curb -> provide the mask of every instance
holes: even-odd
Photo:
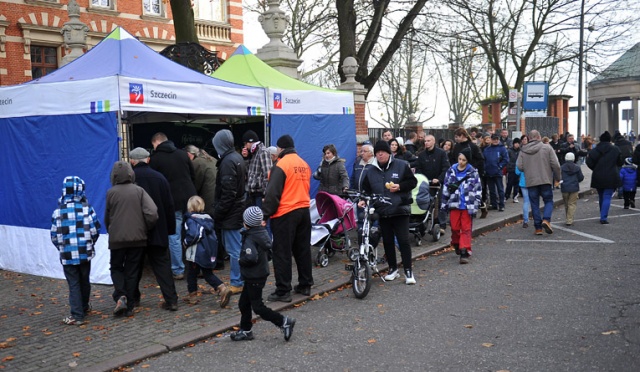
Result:
[[[120,355],[105,362],[92,366],[88,371],[111,371],[121,367],[135,364],[140,361],[151,358],[164,353],[182,348],[189,344],[211,338],[228,331],[240,325],[238,320],[228,320],[211,327],[207,327],[175,337],[159,340],[157,345],[150,346],[127,354]],[[298,294],[292,294],[293,299],[291,303],[277,302],[267,302],[274,311],[280,311],[295,307],[297,305],[308,301],[315,296],[334,291],[350,283],[350,277],[346,276],[344,280],[336,280],[312,288],[309,297]],[[523,214],[515,214],[473,229],[472,233],[473,237],[520,220]],[[449,243],[436,242],[436,246],[422,249],[413,248],[412,260],[431,255],[449,247]],[[589,189],[579,192],[579,199],[596,193],[594,189]],[[554,200],[554,208],[564,204],[563,199]],[[379,265],[380,272],[388,269],[387,263]],[[259,317],[254,316],[254,320]]]

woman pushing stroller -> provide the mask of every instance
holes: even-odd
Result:
[[[442,195],[441,209],[448,209],[450,212],[451,236],[451,244],[454,248],[456,254],[460,256],[459,263],[464,264],[468,263],[472,253],[471,243],[472,239],[472,220],[479,208],[482,198],[482,188],[478,171],[468,163],[471,156],[471,152],[467,147],[458,154],[458,162],[449,168],[446,173]]]

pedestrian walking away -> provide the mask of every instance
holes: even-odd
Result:
[[[583,181],[584,176],[579,166],[575,164],[576,155],[572,152],[567,152],[564,156],[564,163],[561,167],[562,178],[561,191],[565,208],[565,214],[566,218],[565,223],[568,226],[573,225],[575,212],[576,210],[579,191],[579,183]]]
[[[520,171],[524,172],[526,188],[529,194],[535,229],[534,233],[537,235],[542,235],[543,229],[548,234],[552,234],[551,220],[553,209],[553,187],[558,185],[561,178],[561,170],[558,158],[553,148],[543,143],[540,133],[536,130],[532,130],[529,134],[530,142],[523,146],[516,162],[516,166]],[[540,214],[540,208],[539,206],[540,198],[543,199],[544,207],[542,217]]]
[[[591,187],[596,189],[598,193],[600,213],[600,224],[609,224],[608,215],[612,197],[614,192],[621,184],[619,169],[624,163],[620,156],[620,149],[611,143],[611,137],[610,132],[606,131],[600,135],[600,142],[587,154],[586,164],[592,170]]]
[[[241,312],[240,329],[229,336],[234,341],[252,340],[254,337],[252,329],[252,310],[264,320],[269,321],[282,330],[286,342],[290,340],[296,320],[272,310],[263,303],[262,292],[269,274],[269,267],[268,262],[271,255],[272,242],[265,228],[266,224],[263,214],[260,208],[253,206],[246,209],[243,214],[243,219],[245,228],[242,232],[242,248],[239,261],[244,284],[243,290],[239,300],[238,306]]]
[[[95,245],[100,235],[99,230],[101,225],[95,211],[86,198],[84,181],[78,176],[70,176],[64,178],[62,195],[58,200],[58,208],[52,213],[51,240],[53,244],[59,251],[60,262],[63,266],[63,271],[69,287],[69,298],[70,314],[61,321],[68,325],[83,325],[85,316],[92,310],[89,301],[91,294],[90,276],[91,266],[91,260],[95,255]]]
[[[111,277],[114,289],[112,297],[116,303],[113,313],[117,316],[133,316],[135,297],[135,290],[137,286],[141,259],[148,240],[148,233],[156,224],[158,218],[157,207],[151,198],[143,188],[134,184],[135,178],[134,171],[128,163],[123,161],[119,161],[114,164],[111,174],[111,182],[113,186],[108,190],[106,200],[106,208],[104,221],[109,237],[110,263]]]
[[[292,136],[284,135],[277,140],[277,145],[279,152],[278,160],[272,168],[262,208],[264,218],[270,218],[271,229],[273,234],[273,264],[276,283],[276,290],[267,297],[269,301],[291,302],[292,262],[292,255],[295,260],[298,273],[298,284],[292,289],[297,293],[308,295],[313,284],[311,248],[309,243],[311,239],[311,223],[309,211],[310,201],[309,191],[310,187],[311,171],[308,164],[297,154]]]
[[[149,231],[147,244],[144,249],[143,256],[140,261],[137,284],[134,291],[134,307],[139,307],[142,295],[139,289],[139,284],[142,278],[145,256],[147,258],[155,277],[164,299],[162,305],[165,309],[174,311],[178,309],[178,298],[171,270],[171,261],[169,251],[169,235],[175,234],[176,225],[174,205],[169,183],[163,175],[149,167],[148,163],[150,155],[148,151],[139,147],[132,150],[128,155],[135,174],[136,184],[146,191],[157,206],[158,214],[158,220],[154,228]]]

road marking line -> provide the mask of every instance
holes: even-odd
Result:
[[[631,214],[620,215],[612,216],[608,216],[608,219],[622,218],[636,216],[640,215],[640,213],[633,213]],[[600,219],[599,215],[598,217],[587,218],[581,219],[575,219],[574,222],[589,221],[594,220],[598,220]]]
[[[552,242],[555,243],[597,243],[612,244],[616,242],[610,240],[593,235],[586,233],[566,228],[551,224],[552,227],[557,230],[566,231],[593,240],[548,240],[546,239],[542,241],[546,243]],[[507,239],[506,242],[541,242],[541,240],[537,239]]]

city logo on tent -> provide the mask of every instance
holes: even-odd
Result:
[[[274,93],[273,100],[273,108],[276,109],[282,109],[282,94],[280,93]]]
[[[144,104],[144,96],[143,85],[140,83],[129,83],[129,91],[130,103],[133,104]]]

